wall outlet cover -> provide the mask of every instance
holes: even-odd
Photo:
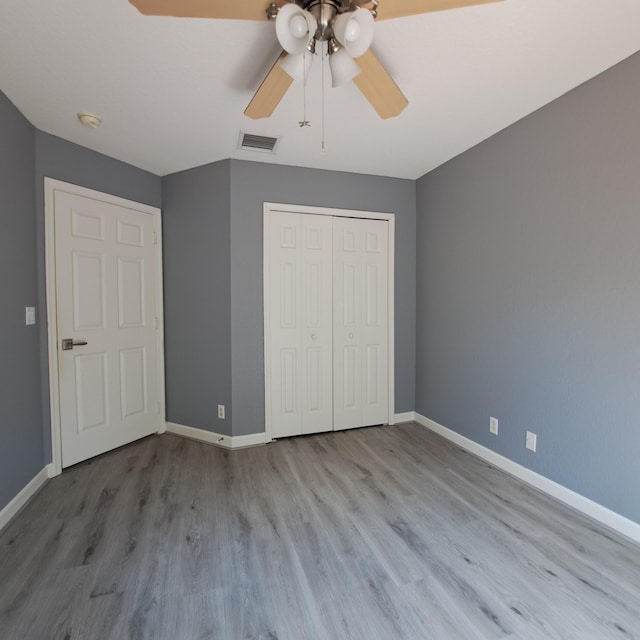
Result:
[[[494,418],[495,417],[490,417],[490,433],[495,434],[493,435],[498,435],[498,419]]]

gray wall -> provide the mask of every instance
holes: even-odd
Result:
[[[416,411],[640,523],[638,464],[640,457],[640,155],[640,55],[636,55],[419,180],[417,194],[418,210]],[[524,446],[526,428],[538,433],[538,454],[527,453]],[[500,436],[491,436],[487,428],[490,414],[500,419]]]
[[[164,262],[165,338],[167,406],[167,421],[232,436],[231,377],[230,273],[230,162],[223,161],[165,177],[162,181]],[[217,419],[217,404],[226,405],[226,420]]]
[[[233,436],[264,431],[264,406],[262,238],[263,201],[270,202],[388,212],[396,214],[395,329],[396,412],[412,411],[414,406],[415,334],[415,247],[416,201],[415,181],[231,160],[231,322],[233,406],[234,410]]]
[[[40,357],[42,412],[42,420],[45,449],[45,458],[48,463],[51,459],[50,418],[47,339],[46,330],[45,266],[44,241],[44,176],[49,177],[156,207],[161,207],[161,181],[159,177],[130,165],[69,142],[55,136],[35,130],[35,167],[36,231],[38,266],[38,315],[41,345]],[[33,193],[34,185],[32,177],[31,188]]]
[[[41,419],[38,326],[25,326],[25,306],[38,306],[37,287],[35,224],[35,203],[33,189],[34,161],[34,129],[0,91],[0,243],[0,509],[6,506],[13,498],[44,466]]]

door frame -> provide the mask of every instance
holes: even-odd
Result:
[[[50,411],[50,423],[52,459],[50,477],[58,475],[62,472],[62,447],[58,367],[59,359],[57,327],[57,309],[55,251],[55,194],[60,191],[123,207],[153,216],[155,237],[154,241],[157,246],[156,257],[157,280],[156,285],[156,316],[158,320],[156,335],[158,354],[158,392],[161,426],[159,434],[166,430],[165,401],[163,289],[161,209],[51,178],[45,176],[44,181],[45,258],[46,313]]]
[[[270,336],[270,257],[269,228],[270,216],[272,212],[296,213],[388,221],[388,408],[388,425],[395,425],[395,330],[394,321],[395,309],[394,282],[395,266],[395,214],[391,213],[367,211],[265,202],[263,208],[263,322],[265,398],[265,442],[272,442],[271,407],[271,391],[270,368],[271,360],[268,337]]]

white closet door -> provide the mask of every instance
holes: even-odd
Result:
[[[386,221],[349,218],[334,218],[334,430],[387,423],[388,418],[388,226]]]
[[[272,212],[270,216],[269,241],[270,263],[269,281],[270,293],[269,323],[270,331],[270,400],[272,432],[274,438],[331,430],[333,418],[332,393],[332,251],[332,218],[325,216]]]
[[[363,237],[363,310],[362,325],[363,363],[363,409],[362,425],[386,424],[388,420],[388,294],[388,222],[376,220],[361,220]]]
[[[303,382],[303,434],[331,430],[333,423],[333,315],[332,280],[332,218],[320,215],[300,215],[301,223],[303,279],[301,297],[303,307],[302,312]]]

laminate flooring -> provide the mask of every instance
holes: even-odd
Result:
[[[25,640],[326,640],[479,640],[518,639],[599,640],[640,638],[640,548],[470,455],[423,428],[411,423],[287,439],[259,448],[229,451],[169,435],[153,436],[69,469],[49,482],[0,535],[0,638]]]

